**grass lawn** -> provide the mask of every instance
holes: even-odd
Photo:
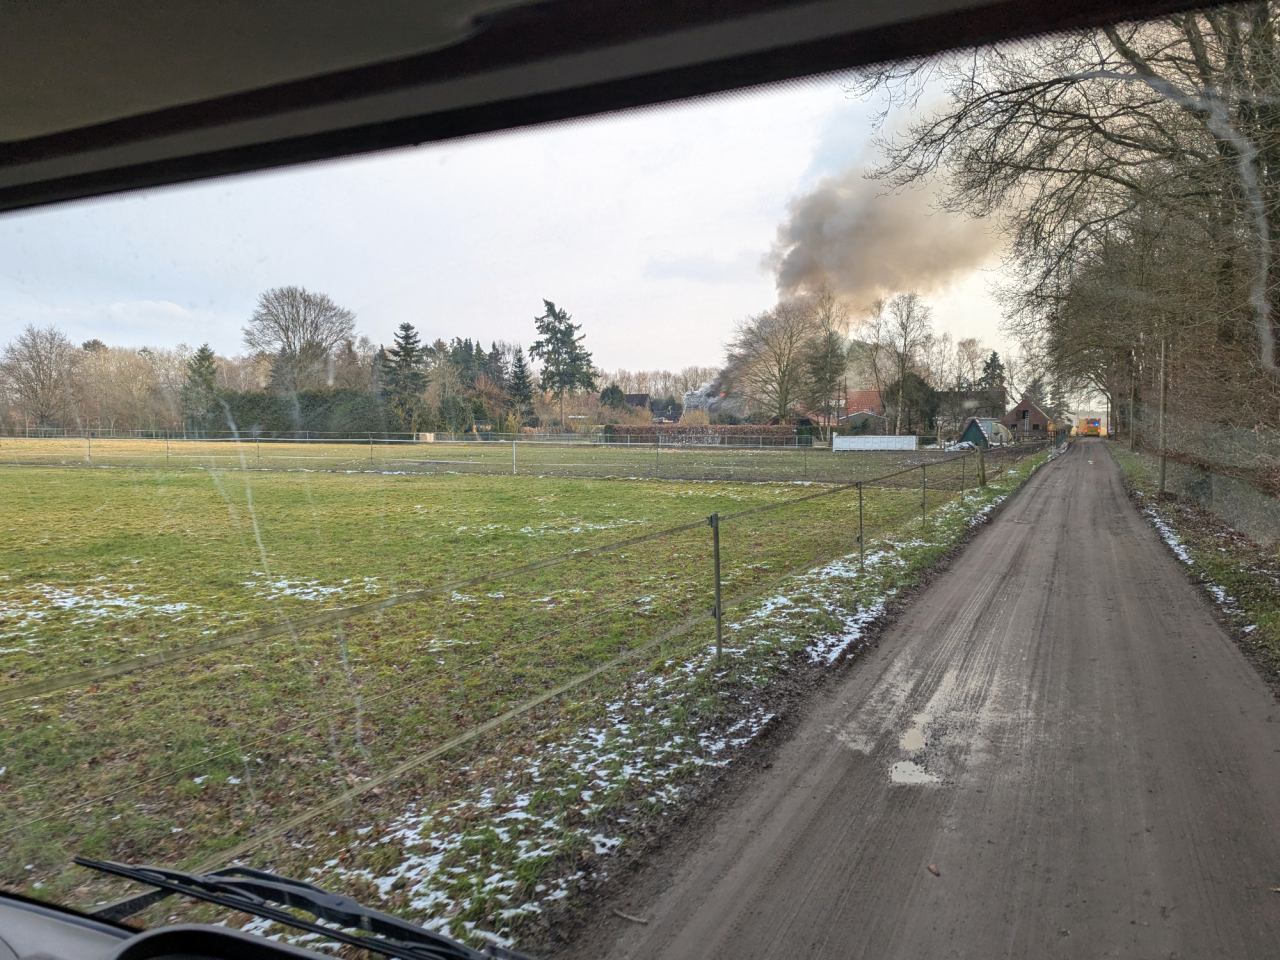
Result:
[[[316,612],[456,581],[484,580],[365,616],[231,644],[216,652],[0,705],[0,882],[59,896],[74,882],[64,868],[73,853],[185,864],[227,847],[265,823],[286,817],[657,635],[711,606],[711,530],[699,522],[714,511],[730,516],[721,528],[725,601],[760,592],[794,570],[808,569],[856,548],[857,496],[852,490],[801,502],[816,486],[534,477],[353,474],[255,471],[0,467],[0,675],[9,689],[241,633],[253,625],[293,623]],[[915,487],[869,490],[865,505],[868,532],[919,527],[920,493]],[[511,577],[503,570],[687,523],[691,530]],[[705,644],[712,629],[704,623],[677,643]],[[955,496],[952,490],[930,490],[931,510]],[[733,514],[778,503],[783,509],[734,518]]]
[[[172,441],[141,439],[33,439],[0,437],[0,464],[126,466],[165,469],[198,468],[430,473],[498,473],[502,474],[764,481],[802,480],[841,483],[883,475],[907,465],[944,460],[953,455],[934,450],[849,453],[803,447],[734,448],[640,444],[569,444],[534,441],[490,442],[412,443],[399,440],[339,443],[327,441]]]
[[[466,801],[457,822],[478,824],[502,802],[514,768],[549,750],[534,809],[564,813],[560,838],[526,863],[500,831],[465,841],[463,887],[495,861],[513,864],[528,895],[597,844],[581,828],[626,806],[650,783],[620,751],[629,729],[644,763],[660,755],[677,780],[742,738],[731,727],[752,722],[751,699],[814,634],[847,635],[850,616],[916,575],[964,529],[971,512],[1020,484],[1031,462],[989,466],[995,483],[958,509],[959,464],[929,469],[928,523],[922,523],[918,472],[904,484],[867,489],[863,508],[876,574],[865,580],[823,575],[805,583],[790,578],[857,551],[858,494],[813,484],[182,468],[0,467],[0,884],[81,903],[120,891],[67,866],[73,854],[194,866],[356,787],[371,787],[354,807],[328,812],[301,833],[328,841],[273,840],[261,855],[299,874],[316,862],[347,863],[338,847],[411,808],[439,810],[472,789],[489,789],[487,807]],[[378,779],[462,732],[670,632],[654,649],[402,778]],[[721,513],[722,572],[733,664],[713,677],[706,656],[712,633],[711,533],[704,518]],[[355,889],[402,863],[403,844],[362,844],[340,885]],[[157,653],[189,651],[220,640],[228,643],[156,666],[80,683],[81,671],[120,666]],[[459,894],[453,914],[494,922],[507,903],[500,895]],[[307,627],[316,613],[404,595],[423,594],[379,611]],[[574,736],[616,745],[610,759],[582,769]],[[5,701],[5,695],[41,683],[53,692]],[[426,908],[391,898],[385,904],[420,916]],[[646,541],[645,535],[688,523],[690,528]],[[670,745],[673,730],[688,738],[679,750]]]

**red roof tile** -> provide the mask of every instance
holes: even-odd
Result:
[[[846,405],[846,413],[855,413],[865,411],[883,415],[884,411],[879,391],[873,389],[849,390]]]

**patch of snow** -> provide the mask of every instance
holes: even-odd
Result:
[[[344,593],[352,582],[349,578],[336,585],[326,585],[315,579],[306,579],[292,580],[285,578],[268,578],[266,574],[256,571],[253,576],[241,585],[267,599],[274,600],[289,597],[305,600],[319,600]]]
[[[623,693],[603,704],[598,720],[508,759],[499,782],[471,783],[452,800],[435,806],[413,801],[388,821],[357,828],[354,839],[311,871],[312,880],[327,886],[364,881],[439,932],[505,938],[514,923],[570,896],[587,868],[566,869],[589,856],[594,873],[607,873],[609,860],[626,841],[625,825],[638,808],[659,811],[685,801],[693,770],[726,767],[775,720],[763,692],[776,676],[802,663],[830,666],[858,647],[895,592],[890,584],[921,553],[951,542],[971,523],[981,522],[1014,487],[998,478],[985,490],[938,507],[926,535],[880,540],[862,561],[856,554],[839,558],[788,581],[783,589],[748,606],[729,625],[736,646],[729,650],[736,687],[730,714],[698,720],[687,708],[708,673],[717,669],[712,644],[701,644],[687,654],[631,678]],[[491,903],[496,931],[485,931],[454,919],[475,902]],[[391,868],[359,866],[365,853],[391,844],[399,856]],[[933,784],[938,779],[910,760],[893,775],[896,782]],[[570,590],[533,599],[530,603],[554,605]],[[530,885],[528,864],[546,867]],[[834,616],[837,629],[814,630]],[[649,594],[635,601],[643,606],[655,598]]]
[[[39,628],[55,618],[60,626],[67,623],[77,626],[111,620],[124,620],[146,615],[159,615],[175,617],[200,610],[198,606],[183,602],[166,602],[136,591],[132,583],[109,587],[104,584],[106,576],[98,576],[87,584],[74,588],[38,583],[26,586],[27,596],[0,601],[0,619],[11,626],[0,632],[0,640],[11,639],[25,640],[29,646],[36,641]],[[17,652],[18,648],[11,648],[7,652]],[[58,614],[68,615],[66,620]]]
[[[1153,506],[1149,506],[1143,511],[1161,537],[1178,559],[1190,566],[1193,562],[1192,557],[1180,538],[1170,525]]]

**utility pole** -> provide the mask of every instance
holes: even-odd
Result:
[[[714,587],[714,607],[712,612],[715,620],[715,659],[717,667],[720,665],[722,656],[722,597],[721,574],[720,541],[720,520],[718,513],[714,513],[707,519],[713,533],[713,565]]]
[[[922,526],[927,525],[927,468],[925,464],[921,464],[922,475],[921,482],[921,506]]]
[[[1136,443],[1136,421],[1135,416],[1136,394],[1137,365],[1136,360],[1136,350],[1131,348],[1130,363],[1130,384],[1128,438],[1128,447],[1131,451],[1135,449]]]
[[[860,568],[865,569],[865,539],[864,516],[864,497],[863,484],[860,480],[856,485],[858,496],[858,540],[860,556]]]
[[[1166,490],[1167,462],[1166,435],[1167,368],[1166,363],[1166,348],[1167,338],[1162,335],[1160,344],[1159,397],[1159,435],[1160,461],[1158,491],[1159,496],[1164,497]]]

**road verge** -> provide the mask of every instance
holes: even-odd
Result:
[[[1127,493],[1203,593],[1243,653],[1280,698],[1280,552],[1259,545],[1205,509],[1183,498],[1157,496],[1156,458],[1109,442],[1108,448],[1121,469]]]

